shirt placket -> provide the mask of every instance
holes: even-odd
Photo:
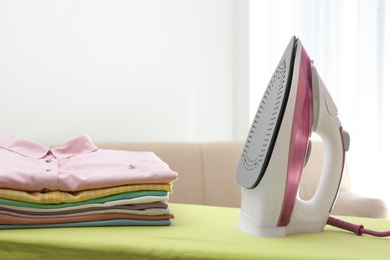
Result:
[[[38,190],[39,190],[44,193],[57,190],[58,182],[58,159],[51,157],[46,157],[41,159],[40,160],[40,165],[38,173],[40,175],[39,178],[40,179],[39,184]]]

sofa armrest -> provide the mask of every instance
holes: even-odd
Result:
[[[332,211],[332,214],[336,215],[353,216],[371,218],[382,218],[384,219],[388,217],[387,206],[383,200],[374,198],[369,198],[365,197],[352,193],[348,191],[340,191],[339,195],[337,199],[334,207]]]

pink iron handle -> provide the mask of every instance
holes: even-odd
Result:
[[[349,144],[349,136],[347,132],[343,130],[338,117],[338,110],[327,89],[322,80],[318,74],[314,65],[312,65],[313,93],[313,100],[314,116],[313,131],[315,132],[321,137],[324,144],[325,152],[323,170],[317,190],[313,198],[313,202],[321,207],[325,207],[330,214],[339,191],[344,167],[345,157],[345,151],[348,150]]]
[[[343,130],[337,115],[338,111],[329,93],[313,65],[312,64],[313,112],[313,131],[321,137],[324,144],[325,152],[323,169],[317,189],[312,199],[305,201],[297,197],[293,215],[290,222],[289,233],[317,232],[321,232],[326,224],[338,194],[342,178],[345,158],[345,151],[348,150],[349,142],[349,136],[347,132]]]

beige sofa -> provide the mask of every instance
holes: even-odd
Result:
[[[201,143],[187,142],[130,142],[108,143],[97,143],[98,148],[107,149],[114,149],[134,151],[152,151],[170,166],[171,169],[178,172],[179,176],[178,180],[173,184],[173,193],[171,194],[169,202],[174,203],[200,204],[205,205],[232,207],[240,207],[240,187],[236,182],[235,177],[237,165],[241,154],[244,142],[232,141],[227,142],[205,142]],[[387,218],[387,209],[385,203],[379,199],[362,197],[350,192],[348,167],[346,167],[339,195],[334,207],[332,214],[366,217],[381,218]],[[311,155],[309,160],[306,165],[300,189],[300,195],[302,199],[309,199],[315,192],[322,168],[323,148],[321,141],[313,141]]]

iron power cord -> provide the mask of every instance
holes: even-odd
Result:
[[[329,225],[346,230],[350,231],[360,236],[364,234],[371,235],[371,236],[384,237],[390,236],[390,231],[384,231],[384,232],[369,230],[370,229],[365,229],[363,225],[359,225],[344,221],[336,218],[330,217],[329,216],[327,223]]]

